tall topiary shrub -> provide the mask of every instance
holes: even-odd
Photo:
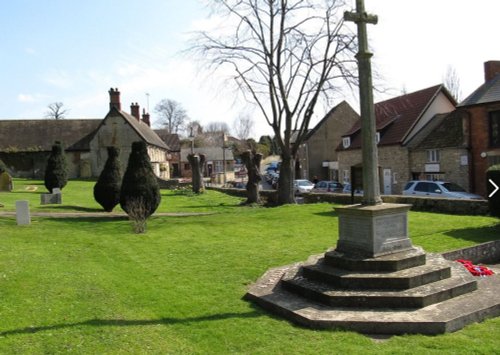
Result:
[[[107,147],[108,157],[104,167],[94,187],[94,198],[107,212],[111,212],[116,205],[120,202],[121,178],[121,166],[119,158],[119,148],[113,147]]]
[[[153,171],[149,157],[147,153],[147,145],[142,141],[132,143],[132,150],[128,162],[127,168],[123,177],[120,196],[120,205],[134,222],[134,228],[137,233],[145,232],[145,221],[157,208],[161,200],[160,191],[156,176]]]
[[[44,179],[45,185],[48,191],[52,193],[53,188],[58,188],[62,190],[64,186],[66,186],[68,179],[68,170],[67,163],[63,147],[61,143],[56,141],[54,145],[52,146],[52,150],[47,162]]]
[[[488,197],[496,188],[488,181],[491,180],[498,186],[500,186],[500,165],[493,165],[488,169],[486,175],[487,193]],[[489,204],[489,210],[491,215],[494,216],[500,217],[500,191],[497,191],[494,195],[488,198]]]

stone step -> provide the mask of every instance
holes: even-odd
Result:
[[[353,256],[346,255],[335,250],[328,251],[325,255],[325,262],[331,265],[342,269],[354,271],[370,271],[374,272],[383,271],[395,271],[402,270],[426,264],[426,254],[421,247],[413,247],[412,249],[373,258],[357,258]]]
[[[375,308],[402,309],[401,308],[415,309],[424,307],[450,299],[477,289],[477,282],[470,273],[459,264],[451,266],[453,275],[449,278],[406,290],[359,290],[336,287],[324,282],[317,281],[305,278],[298,265],[288,270],[281,279],[282,286],[287,290],[329,306],[340,307]]]
[[[427,255],[427,264],[397,271],[373,272],[363,272],[346,270],[334,267],[326,263],[324,258],[320,258],[315,262],[302,265],[302,273],[304,277],[315,280],[325,282],[344,289],[379,289],[383,290],[394,289],[408,289],[413,288],[448,278],[451,276],[450,261],[446,260],[441,255]]]
[[[344,329],[369,334],[426,334],[433,335],[456,331],[467,325],[500,315],[500,273],[489,277],[477,278],[478,290],[423,308],[406,311],[399,309],[378,308],[374,309],[360,308],[334,307],[326,306],[288,291],[283,288],[280,281],[284,273],[293,268],[294,264],[275,268],[269,270],[254,284],[250,287],[244,298],[255,303],[279,316],[284,316],[289,320],[299,325],[317,329]]]

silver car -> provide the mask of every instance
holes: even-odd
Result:
[[[418,180],[408,182],[404,188],[403,195],[429,197],[446,198],[469,199],[483,199],[483,197],[475,194],[469,193],[459,185],[451,182]]]
[[[298,179],[300,180],[294,180],[294,188],[295,194],[299,195],[303,193],[312,192],[310,191],[314,188],[314,184],[311,181],[303,179]]]

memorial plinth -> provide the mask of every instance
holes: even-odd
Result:
[[[412,205],[405,204],[381,204],[377,205],[354,205],[335,208],[339,216],[339,239],[337,243],[336,251],[350,257],[371,258],[388,254],[412,249],[412,245],[408,231],[408,212]]]

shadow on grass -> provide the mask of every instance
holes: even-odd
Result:
[[[500,223],[493,226],[482,227],[476,228],[467,228],[458,230],[454,230],[443,233],[446,235],[454,238],[459,239],[470,241],[477,243],[482,243],[490,241],[497,240],[500,238]]]
[[[314,215],[326,217],[338,217],[338,213],[336,211],[332,210],[332,211],[321,212],[313,213]]]
[[[203,316],[186,318],[163,318],[148,320],[149,319],[141,320],[106,319],[93,319],[81,322],[71,323],[66,323],[44,326],[33,326],[0,332],[0,337],[15,335],[30,334],[52,330],[57,330],[81,326],[90,326],[101,327],[112,326],[116,327],[137,326],[160,325],[184,324],[208,321],[214,321],[237,318],[256,318],[262,316],[262,313],[255,311],[244,313],[228,313]]]
[[[59,206],[51,205],[49,207],[52,211],[52,209],[57,210],[66,210],[78,212],[104,212],[102,208],[92,208],[79,206],[69,205],[63,205]]]

